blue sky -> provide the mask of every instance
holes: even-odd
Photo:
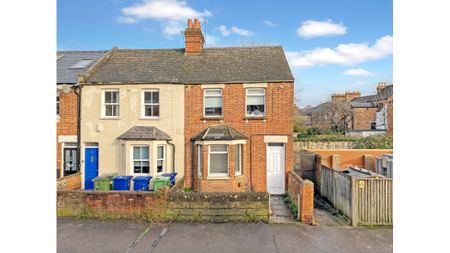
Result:
[[[186,19],[197,17],[206,21],[206,46],[283,45],[295,78],[296,103],[301,106],[318,104],[327,100],[331,93],[358,90],[365,94],[372,94],[378,81],[392,82],[392,0],[321,0],[275,1],[271,0],[247,1],[229,0],[225,1],[183,0],[57,0],[57,42],[58,50],[103,50],[116,46],[120,48],[180,48],[184,46],[181,31],[186,25]]]

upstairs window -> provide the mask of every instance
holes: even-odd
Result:
[[[265,89],[261,88],[253,88],[251,89],[247,89],[246,92],[246,115],[249,116],[264,116],[265,114]]]
[[[222,90],[220,89],[205,89],[204,92],[204,116],[222,116]]]
[[[163,145],[158,145],[157,148],[157,173],[161,173],[164,172],[165,168],[165,146]]]
[[[144,91],[143,94],[143,107],[144,117],[159,117],[160,115],[159,93],[159,91],[155,90],[153,91]]]
[[[119,103],[119,91],[117,90],[107,90],[109,91],[104,91],[104,115],[102,116],[109,117],[118,117],[119,115],[120,104]]]
[[[137,174],[148,173],[149,173],[149,147],[147,146],[134,146],[133,149],[133,172]]]

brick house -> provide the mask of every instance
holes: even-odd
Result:
[[[199,21],[192,23],[188,21],[188,27],[185,31],[186,55],[182,70],[182,77],[185,89],[185,187],[202,192],[254,191],[280,194],[284,193],[287,172],[293,168],[293,138],[294,80],[282,48],[278,46],[265,47],[203,48],[204,40]]]
[[[129,175],[151,175],[155,177],[162,172],[176,172],[185,177],[185,187],[198,191],[255,191],[281,194],[285,192],[286,174],[293,166],[293,137],[294,80],[281,46],[203,48],[204,40],[199,20],[189,20],[185,33],[185,49],[113,49],[88,73],[81,78],[81,160],[84,188],[89,189],[89,180],[98,174],[113,172]],[[165,146],[160,152],[159,146]]]
[[[78,76],[85,72],[99,59],[105,54],[105,51],[59,51],[57,54],[57,78],[56,101],[56,123],[57,121],[56,152],[57,156],[56,159],[57,177],[61,177],[69,175],[79,171],[78,132],[78,90],[77,88]]]

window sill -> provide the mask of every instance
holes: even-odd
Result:
[[[231,178],[228,176],[209,176],[205,179],[210,180],[228,180]]]
[[[100,120],[120,120],[120,117],[100,117]]]
[[[202,120],[223,120],[223,116],[205,116],[200,119]]]
[[[160,120],[160,117],[140,117],[139,120]]]
[[[244,120],[266,120],[266,116],[264,115],[262,116],[246,116],[245,115]]]

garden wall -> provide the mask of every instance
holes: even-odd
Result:
[[[176,221],[202,221],[209,222],[262,221],[267,222],[269,218],[269,197],[267,193],[246,192],[242,193],[201,193],[174,191],[169,192],[167,188],[162,188],[155,192],[112,191],[61,190],[57,192],[57,215],[60,217],[66,217],[126,219],[131,219],[144,220],[153,222]]]
[[[343,169],[353,165],[375,171],[375,158],[383,155],[384,154],[392,154],[394,150],[390,149],[355,149],[351,150],[345,149],[315,149],[313,150],[308,150],[321,156],[322,160],[321,159],[322,165],[330,168],[334,168]],[[335,163],[339,163],[339,165],[333,165],[333,155],[335,160]]]
[[[314,224],[314,216],[313,212],[314,208],[314,185],[312,181],[303,179],[293,171],[288,171],[288,193],[291,199],[297,203],[298,211],[298,220],[303,223],[308,224]]]
[[[266,193],[253,192],[235,193],[222,193],[179,192],[169,194],[167,200],[167,215],[169,220],[182,221],[199,221],[222,222],[229,222],[242,221],[246,222],[261,221],[267,222],[269,218],[269,195]]]
[[[68,176],[57,179],[57,190],[74,190],[81,189],[81,172],[79,172]]]

